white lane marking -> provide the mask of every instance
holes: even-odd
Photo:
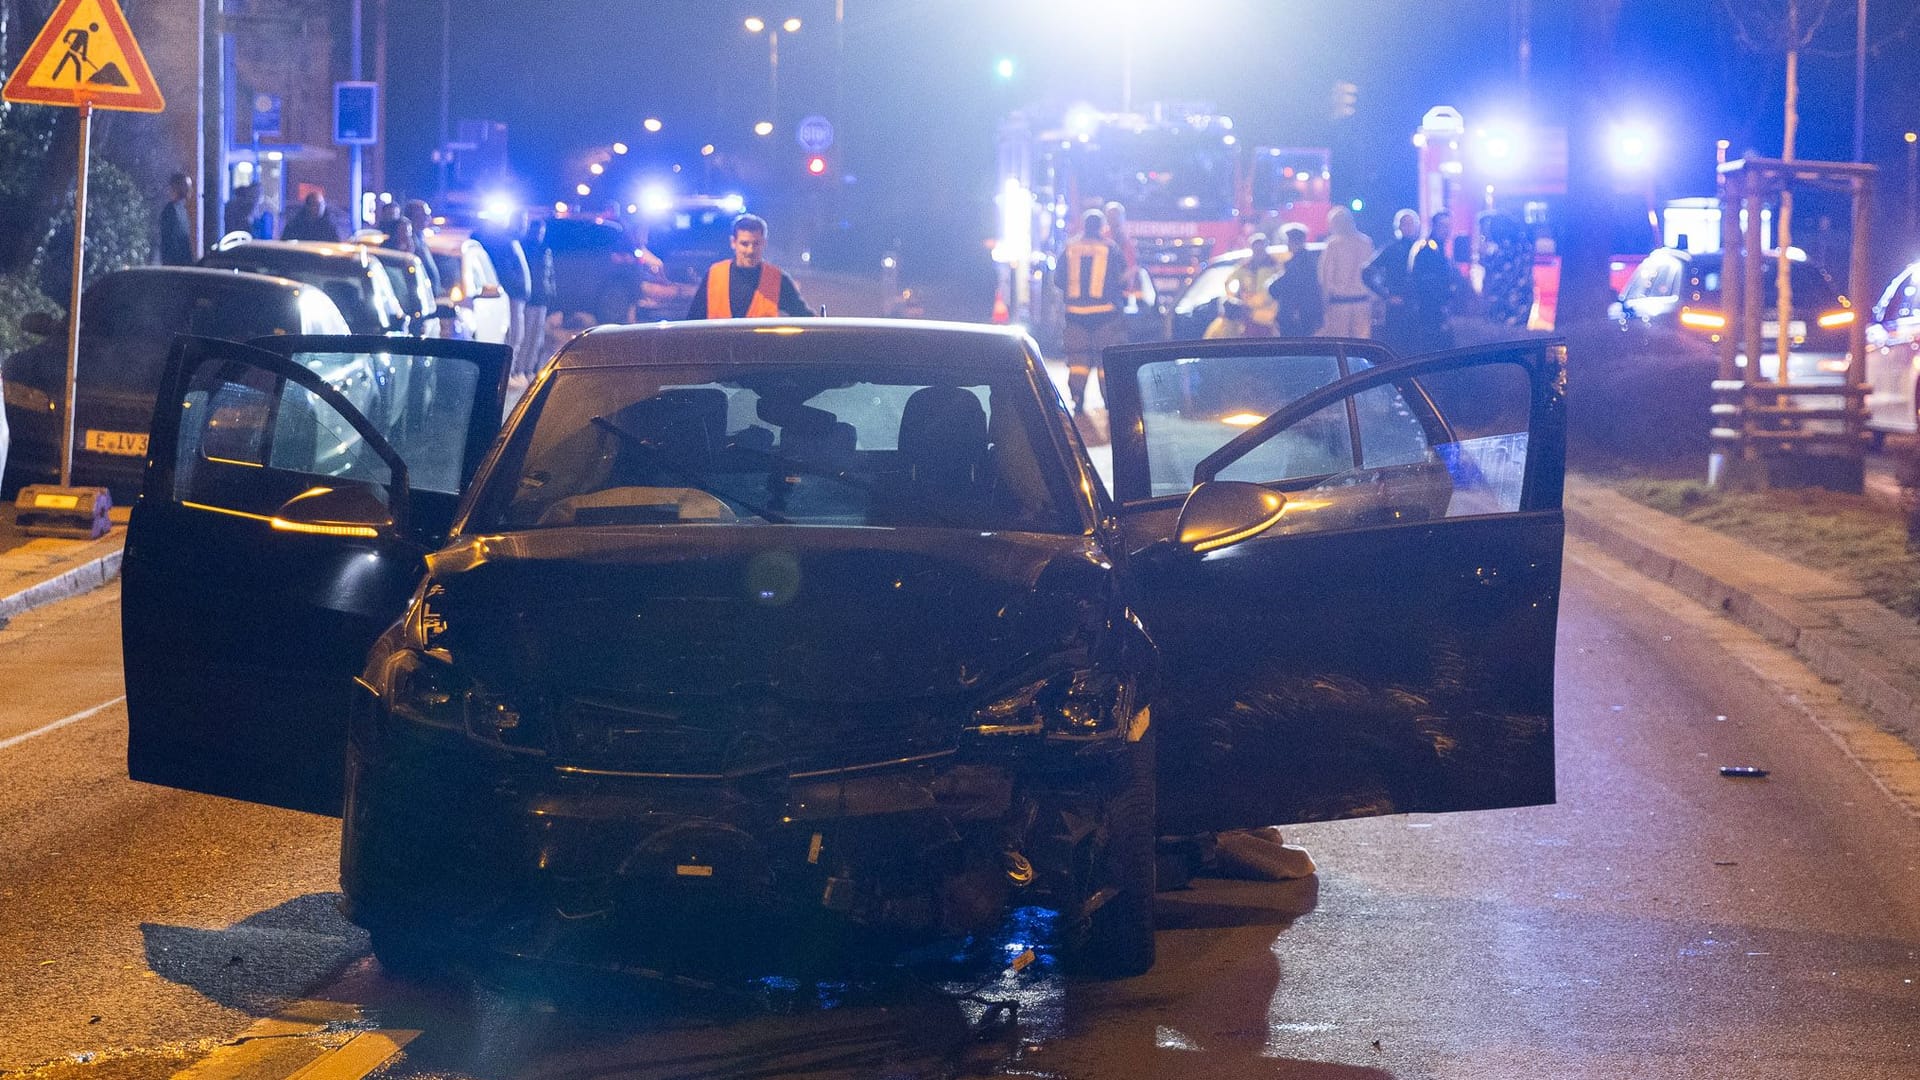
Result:
[[[126,700],[125,694],[111,700],[46,725],[38,729],[8,738],[0,741],[0,750],[5,750],[34,738],[87,719]]]

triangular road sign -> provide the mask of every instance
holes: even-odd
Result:
[[[6,101],[75,107],[89,102],[94,108],[144,112],[164,111],[165,101],[116,0],[63,0],[0,92]]]

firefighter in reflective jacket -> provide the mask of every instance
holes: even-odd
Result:
[[[1106,236],[1106,217],[1099,209],[1090,209],[1084,214],[1082,233],[1067,244],[1060,263],[1065,300],[1064,348],[1069,371],[1068,386],[1075,415],[1083,414],[1089,375],[1100,370],[1101,351],[1107,346],[1126,343],[1127,338],[1121,306],[1125,299],[1126,259],[1119,247]],[[1104,379],[1100,387],[1104,403]]]
[[[812,314],[789,276],[764,259],[767,233],[767,221],[753,214],[741,214],[732,224],[731,246],[735,257],[713,264],[693,296],[687,319],[768,318],[779,316],[806,316]]]

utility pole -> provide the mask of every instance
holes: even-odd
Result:
[[[1573,75],[1582,92],[1575,103],[1569,137],[1569,214],[1562,257],[1562,284],[1556,322],[1563,329],[1581,321],[1602,319],[1613,297],[1608,270],[1611,241],[1609,218],[1613,179],[1605,158],[1604,137],[1613,121],[1613,50],[1621,0],[1576,0],[1574,6]]]
[[[451,0],[441,0],[442,31],[440,100],[439,105],[439,146],[435,156],[439,166],[439,181],[437,198],[443,202],[450,187],[450,152],[447,147],[451,141],[450,113],[451,47]]]
[[[356,141],[350,148],[350,235],[359,230],[363,223],[364,159],[364,146]],[[351,80],[357,83],[364,80],[363,65],[363,0],[351,0]]]
[[[1867,27],[1868,0],[1858,0],[1856,26],[1856,69],[1853,162],[1864,163],[1864,144],[1865,134]]]

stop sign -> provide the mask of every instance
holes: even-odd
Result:
[[[818,115],[810,115],[801,120],[796,130],[796,141],[800,147],[810,153],[820,153],[832,146],[834,139],[833,125],[826,117]]]

